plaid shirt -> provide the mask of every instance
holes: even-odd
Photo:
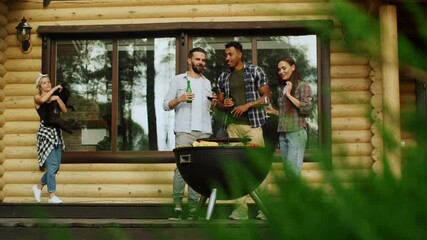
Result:
[[[300,107],[298,108],[292,103],[290,101],[286,101],[286,97],[283,92],[283,87],[279,87],[279,98],[278,96],[279,113],[278,132],[291,132],[308,127],[305,119],[309,114],[313,107],[311,89],[307,82],[301,81],[296,88],[294,97],[300,101]],[[288,113],[286,113],[286,104],[291,104],[291,111]]]
[[[246,102],[250,102],[260,98],[260,94],[258,88],[262,87],[268,84],[268,79],[261,67],[244,63],[244,80],[246,92]],[[263,107],[253,107],[248,110],[248,116],[250,125],[254,128],[264,125],[265,121],[265,112]],[[231,69],[229,68],[219,76],[218,81],[219,91],[226,94],[226,96],[229,95],[230,87],[230,82]],[[226,124],[226,122],[223,123]]]
[[[38,158],[39,166],[41,167],[44,165],[47,158],[52,150],[59,145],[61,145],[63,150],[65,149],[65,145],[63,140],[62,131],[63,130],[59,129],[57,134],[57,129],[53,127],[48,127],[43,125],[43,121],[40,122],[40,127],[37,134],[37,144]]]

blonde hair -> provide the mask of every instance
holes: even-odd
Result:
[[[48,75],[49,74],[45,74],[39,73],[38,77],[36,79],[36,83],[35,81],[36,85],[36,89],[39,88],[39,87],[41,83],[41,79],[45,78],[46,77],[47,79]]]

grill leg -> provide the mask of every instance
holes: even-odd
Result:
[[[211,217],[214,209],[214,207],[216,200],[217,193],[217,189],[213,188],[209,200],[207,211],[206,220],[210,220]]]
[[[193,215],[192,220],[198,220],[200,212],[202,208],[206,202],[207,201],[207,197],[202,195],[201,195],[199,199],[199,200],[196,210]]]
[[[251,192],[250,195],[256,204],[263,212],[268,218],[268,215],[269,217],[268,212],[266,208],[259,197],[256,191],[257,190],[255,190]]]

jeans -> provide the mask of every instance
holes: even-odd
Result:
[[[279,132],[279,143],[283,164],[285,168],[288,168],[293,171],[293,173],[300,177],[302,168],[305,149],[307,141],[307,132],[305,128],[292,132]]]
[[[57,145],[59,146],[54,147],[50,153],[46,160],[46,171],[44,175],[43,175],[41,179],[41,183],[43,186],[47,184],[48,192],[51,193],[56,191],[56,174],[58,171],[61,163],[62,151],[62,145]]]
[[[185,187],[185,182],[180,173],[178,169],[175,169],[174,173],[173,184],[173,192],[172,196],[174,205],[181,204],[183,200]],[[207,134],[197,131],[193,131],[190,133],[176,133],[176,137],[175,141],[176,143],[176,147],[191,146],[194,140],[201,138],[208,138],[212,135]],[[189,209],[194,209],[197,207],[199,194],[188,185],[188,201]]]

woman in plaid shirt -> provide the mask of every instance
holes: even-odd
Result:
[[[301,173],[305,149],[307,141],[307,124],[305,119],[309,114],[312,109],[312,96],[311,89],[308,83],[302,80],[295,62],[291,57],[283,57],[277,63],[277,74],[279,87],[278,88],[279,93],[278,102],[279,110],[276,110],[270,106],[267,107],[267,112],[279,116],[278,128],[279,136],[279,143],[284,166],[292,170],[298,177]]]
[[[32,189],[34,194],[35,199],[37,202],[41,202],[41,192],[44,186],[47,185],[49,196],[48,203],[62,203],[62,200],[56,196],[56,174],[59,169],[61,162],[62,152],[65,147],[61,129],[44,125],[49,109],[49,104],[55,101],[57,102],[61,111],[65,113],[68,110],[62,100],[57,96],[52,94],[58,89],[62,90],[62,85],[52,86],[48,75],[40,74],[36,80],[36,88],[38,89],[38,93],[34,98],[35,108],[40,118],[40,127],[37,134],[37,146],[39,165],[41,168],[46,166],[46,171],[38,184],[34,185]]]

